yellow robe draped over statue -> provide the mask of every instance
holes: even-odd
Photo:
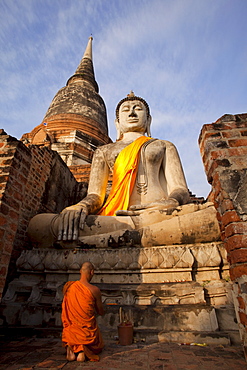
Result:
[[[99,215],[109,216],[113,216],[117,210],[127,210],[129,205],[129,201],[135,182],[138,169],[139,158],[140,156],[140,151],[144,143],[151,139],[151,137],[141,136],[122,150],[119,154],[114,165],[113,172],[113,181],[111,190],[106,202],[99,212]]]

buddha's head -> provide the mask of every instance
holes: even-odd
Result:
[[[148,136],[151,136],[150,131],[151,117],[148,104],[143,98],[135,96],[131,90],[131,93],[127,95],[127,97],[121,100],[118,104],[116,110],[116,118],[115,122],[117,130],[117,140],[120,140],[123,134],[127,132],[139,132],[143,134],[143,136],[146,132]]]

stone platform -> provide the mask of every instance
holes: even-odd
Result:
[[[95,274],[92,282],[101,289],[103,302],[106,314],[97,319],[102,331],[112,338],[116,335],[119,322],[119,309],[121,308],[127,320],[134,322],[135,336],[149,341],[184,341],[189,338],[199,341],[200,336],[209,343],[216,343],[228,344],[232,341],[238,343],[238,328],[234,320],[235,316],[231,293],[231,283],[227,282],[228,270],[225,250],[220,242],[146,248],[130,247],[99,249],[48,249],[24,251],[16,262],[19,276],[9,284],[8,289],[4,297],[0,308],[3,325],[42,328],[61,328],[61,316],[62,289],[65,282],[78,279],[81,264],[86,261],[91,261],[95,267]]]

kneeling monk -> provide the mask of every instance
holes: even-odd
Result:
[[[94,274],[94,266],[89,262],[84,262],[80,271],[81,276],[79,281],[70,281],[66,283],[63,290],[64,296],[62,304],[62,320],[63,326],[62,339],[63,345],[67,347],[67,358],[70,362],[74,360],[83,361],[87,358],[91,361],[99,361],[99,357],[98,354],[102,351],[104,344],[96,321],[95,312],[100,315],[104,315],[104,311],[101,299],[101,294],[100,289],[90,283],[91,280]]]

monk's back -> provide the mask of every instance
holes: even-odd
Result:
[[[83,284],[79,280],[71,284],[67,289],[65,285],[65,291],[63,305],[65,311],[70,313],[69,317],[71,322],[75,320],[76,323],[79,323],[81,319],[91,318],[94,315],[95,299],[90,289]]]

